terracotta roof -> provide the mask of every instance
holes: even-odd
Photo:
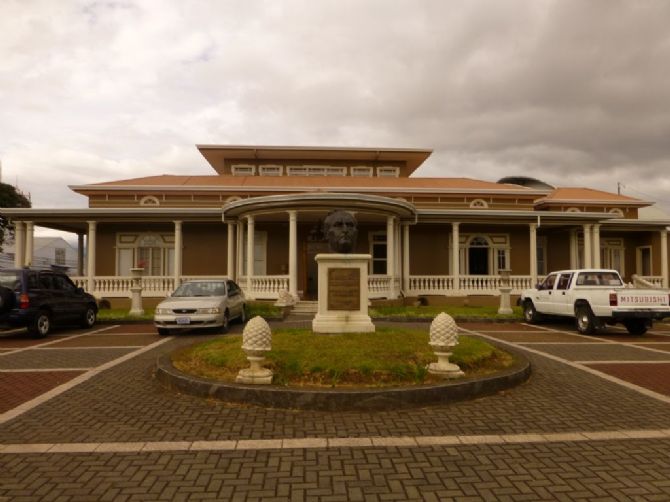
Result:
[[[575,203],[602,203],[607,202],[617,204],[624,204],[628,205],[632,204],[641,206],[651,204],[642,200],[626,196],[588,188],[570,187],[562,187],[556,189],[545,197],[537,201],[536,205]]]
[[[237,187],[249,189],[258,188],[308,188],[312,189],[333,188],[350,188],[408,189],[463,190],[509,192],[535,194],[534,190],[516,185],[504,184],[466,178],[422,178],[319,176],[215,176],[194,176],[163,175],[107,182],[89,185],[70,187],[77,192],[84,192],[91,189],[98,190],[108,187],[118,189],[137,187],[154,187],[158,190],[162,187],[182,187],[195,190],[201,187],[227,187],[232,188]]]

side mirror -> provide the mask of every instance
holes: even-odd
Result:
[[[537,283],[535,287],[538,290],[543,290],[544,288],[543,289],[543,284],[541,283]]]

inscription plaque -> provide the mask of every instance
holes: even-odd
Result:
[[[360,310],[360,269],[356,268],[330,268],[328,271],[327,306],[328,310]]]

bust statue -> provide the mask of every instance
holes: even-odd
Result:
[[[350,213],[344,210],[333,210],[325,219],[323,223],[323,232],[329,244],[330,251],[334,253],[352,253],[355,247],[358,233],[356,220]]]

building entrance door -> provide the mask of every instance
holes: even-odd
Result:
[[[468,251],[469,275],[488,275],[488,248],[480,247],[470,247]]]

